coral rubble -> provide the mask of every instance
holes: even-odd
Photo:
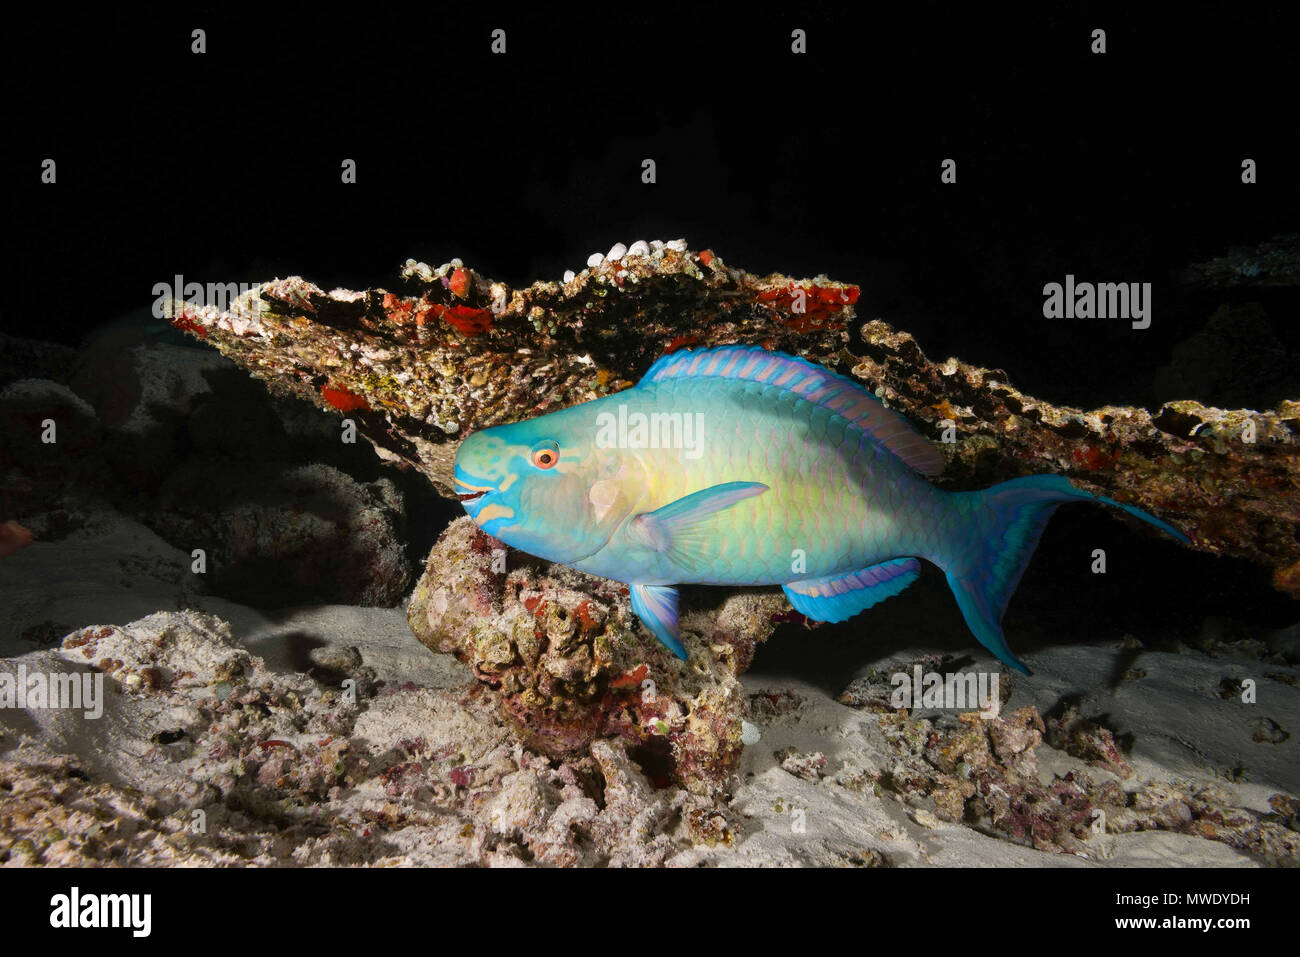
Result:
[[[227,622],[189,611],[160,613],[123,625],[90,626],[67,634],[57,652],[63,668],[85,668],[103,675],[107,692],[102,726],[57,714],[44,741],[12,740],[0,724],[0,791],[0,864],[82,866],[154,865],[439,864],[647,865],[730,839],[726,818],[715,802],[678,788],[653,786],[621,740],[596,741],[582,756],[550,761],[513,740],[484,689],[440,689],[378,681],[357,650],[341,656],[338,674],[312,676],[274,672],[236,641]],[[86,736],[114,742],[109,751],[87,746]]]
[[[1024,705],[987,720],[974,714],[854,711],[808,685],[770,687],[741,698],[769,746],[746,749],[743,774],[731,794],[700,794],[659,778],[634,736],[599,737],[561,757],[523,744],[501,720],[503,691],[460,679],[433,655],[417,681],[381,679],[377,668],[394,675],[374,644],[330,648],[331,669],[302,673],[273,670],[222,618],[189,611],[156,613],[129,623],[81,627],[26,662],[46,670],[103,675],[102,718],[90,722],[65,709],[1,716],[0,743],[0,865],[124,866],[129,865],[360,865],[619,866],[725,864],[877,866],[937,863],[1134,863],[1181,850],[1197,862],[1294,864],[1300,847],[1295,795],[1173,775],[1147,764],[1135,772],[1103,724],[1067,706],[1056,718]],[[664,676],[665,696],[684,703],[690,679]]]
[[[1228,791],[1214,785],[1144,781],[1127,789],[1120,784],[1135,773],[1117,750],[1110,732],[1068,709],[1060,719],[1045,719],[1031,706],[987,720],[972,712],[958,715],[955,727],[897,712],[876,718],[896,751],[894,766],[876,778],[875,788],[913,807],[918,823],[927,818],[974,826],[1045,851],[1097,858],[1105,853],[1097,836],[1160,829],[1218,841],[1272,864],[1294,865],[1300,852],[1300,836],[1287,821],[1291,798],[1280,794],[1271,798],[1275,813],[1263,814],[1240,807]],[[1100,770],[1074,768],[1045,781],[1039,767],[1038,750],[1046,742]]]

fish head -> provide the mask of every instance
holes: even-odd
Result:
[[[483,531],[513,547],[550,561],[570,564],[589,557],[605,545],[616,528],[630,514],[642,487],[642,464],[625,451],[601,447],[596,441],[596,415],[585,404],[517,423],[487,428],[470,434],[457,449],[454,471],[456,490],[467,513]]]

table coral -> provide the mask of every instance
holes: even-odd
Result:
[[[604,259],[561,282],[540,281],[519,290],[489,279],[457,260],[437,268],[408,260],[394,289],[325,291],[299,276],[265,283],[236,300],[228,311],[177,301],[169,303],[171,323],[222,352],[280,393],[293,394],[351,417],[384,458],[417,466],[442,493],[452,498],[451,465],[456,442],[469,431],[576,404],[627,388],[660,355],[683,347],[749,342],[800,354],[827,365],[837,365],[860,289],[821,277],[796,281],[783,276],[759,277],[730,267],[712,251],[693,252],[678,241],[634,244],[617,259]]]

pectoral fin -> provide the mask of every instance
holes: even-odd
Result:
[[[655,637],[681,659],[686,661],[687,655],[679,637],[678,616],[678,591],[674,586],[634,585],[630,586],[632,609]]]
[[[706,521],[715,514],[732,506],[743,500],[766,492],[769,487],[763,483],[734,481],[720,484],[689,494],[651,512],[638,515],[631,522],[633,536],[644,544],[667,555],[676,562],[686,565],[689,560],[682,546],[704,531]]]

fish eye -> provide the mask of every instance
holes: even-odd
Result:
[[[559,462],[559,452],[558,445],[553,442],[546,442],[538,445],[532,452],[531,459],[534,466],[541,469],[551,469]]]

